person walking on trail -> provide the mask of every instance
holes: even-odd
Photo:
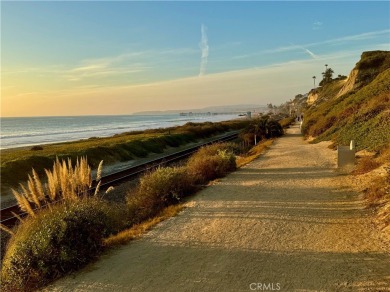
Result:
[[[303,119],[303,115],[301,115],[300,118],[300,124],[299,128],[300,128],[302,134],[302,129]]]

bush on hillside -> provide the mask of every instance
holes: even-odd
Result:
[[[238,130],[246,127],[250,120],[235,120],[213,123],[208,122],[204,123],[189,123],[185,125],[176,127],[129,132],[115,135],[111,137],[90,139],[72,142],[44,145],[44,149],[40,151],[33,151],[22,149],[15,149],[11,151],[1,152],[1,168],[2,180],[1,189],[4,193],[10,187],[17,187],[20,181],[24,181],[26,173],[30,171],[33,164],[37,174],[41,176],[45,174],[44,169],[52,166],[57,157],[66,159],[70,158],[74,164],[78,156],[87,156],[89,162],[92,167],[97,167],[102,158],[106,164],[130,160],[139,157],[145,157],[151,153],[160,153],[168,146],[175,147],[189,143],[227,131]]]
[[[2,288],[7,291],[32,290],[47,283],[65,273],[76,270],[87,263],[99,253],[103,247],[102,242],[103,238],[118,231],[125,226],[126,222],[123,218],[123,213],[125,209],[118,206],[114,208],[107,203],[96,198],[84,198],[83,200],[55,205],[48,209],[38,212],[35,217],[29,217],[19,226],[8,244],[8,248],[4,257],[1,274],[2,282]]]
[[[365,198],[370,206],[375,206],[381,204],[390,206],[390,173],[386,174],[388,175],[377,177],[373,180],[371,184],[365,191]],[[386,213],[382,215],[386,216],[386,225],[390,225],[390,209],[385,210],[381,210]]]
[[[363,157],[358,160],[358,161],[353,172],[353,174],[358,175],[367,173],[379,167],[381,164],[372,157]]]
[[[332,140],[339,145],[348,145],[351,140],[355,140],[358,151],[364,149],[377,151],[389,144],[390,135],[389,100],[390,102],[389,88],[390,68],[380,74],[369,84],[355,92],[350,92],[340,97],[324,101],[316,107],[311,107],[305,114],[305,119],[302,129],[306,136],[316,136],[314,142],[318,142],[326,140]]]
[[[282,128],[288,128],[291,124],[295,122],[295,118],[293,117],[287,117],[285,118],[284,118],[277,122],[279,122],[279,123]]]
[[[127,203],[133,215],[134,224],[156,214],[165,207],[178,202],[184,197],[193,193],[195,189],[195,187],[185,167],[161,167],[153,171],[144,175],[140,180],[139,185],[135,193],[128,194]]]
[[[236,161],[235,156],[231,150],[229,150],[227,145],[221,144],[215,144],[207,147],[203,147],[196,153],[190,158],[187,164],[188,171],[195,180],[196,183],[205,183],[216,178],[223,177],[228,173],[236,169]]]
[[[27,213],[31,216],[35,216],[36,210],[44,206],[49,205],[59,201],[76,201],[87,196],[92,185],[92,180],[91,169],[86,158],[77,159],[76,164],[72,165],[71,159],[61,161],[57,158],[51,170],[45,169],[47,183],[43,183],[36,171],[32,168],[32,173],[28,175],[28,181],[24,184],[20,184],[20,190],[16,190],[12,189],[13,194],[21,210]],[[103,161],[100,162],[97,172],[97,177],[96,179],[99,183],[94,194],[97,195],[99,190]]]
[[[144,175],[140,180],[139,185],[135,192],[132,192],[127,195],[127,205],[130,213],[131,223],[136,224],[155,215],[165,207],[179,202],[183,198],[194,193],[197,189],[199,184],[204,184],[211,180],[225,175],[236,168],[235,157],[231,149],[233,144],[225,143],[223,144],[214,144],[209,146],[203,147],[191,157],[185,166],[181,167],[162,167]]]

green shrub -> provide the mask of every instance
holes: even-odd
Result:
[[[231,149],[233,148],[232,143],[225,143],[223,144],[215,144],[202,148],[189,159],[186,166],[180,167],[162,167],[146,174],[141,178],[137,189],[127,195],[127,204],[131,220],[131,224],[136,224],[153,216],[160,212],[163,208],[176,203],[186,196],[193,194],[198,189],[197,184],[203,184],[213,179],[226,175],[227,173],[236,169],[236,164],[235,157]]]
[[[310,107],[305,114],[305,119],[302,129],[306,136],[316,136],[314,142],[318,142],[326,140],[332,140],[338,145],[348,145],[351,140],[355,140],[356,144],[357,150],[365,149],[378,151],[390,143],[390,130],[389,105],[390,97],[389,92],[390,68],[381,73],[370,83],[356,91],[347,93],[340,97],[322,101],[319,105]]]
[[[146,197],[154,201],[157,206],[167,206],[171,204],[176,203],[185,196],[192,193],[194,189],[194,185],[185,167],[160,167],[154,171],[143,176],[140,180],[138,191],[142,197]]]
[[[288,118],[283,118],[283,119],[279,121],[279,123],[282,127],[283,128],[288,128],[291,124],[295,122],[295,118],[293,117],[286,117]]]
[[[100,161],[104,160],[106,164],[132,159],[136,157],[144,157],[153,152],[160,153],[168,146],[176,147],[221,133],[232,130],[238,130],[244,128],[248,124],[249,120],[233,120],[216,123],[188,123],[182,126],[174,127],[163,129],[153,129],[142,131],[137,131],[119,134],[110,137],[98,138],[62,143],[43,145],[43,150],[37,151],[22,148],[12,149],[7,149],[0,152],[1,168],[1,189],[3,194],[11,187],[15,187],[22,181],[26,179],[25,175],[33,166],[39,176],[45,175],[44,169],[50,167],[56,159],[56,157],[66,159],[70,158],[74,164],[78,157],[87,156],[91,167],[97,167]]]
[[[268,139],[282,136],[284,133],[283,127],[281,126],[279,122],[272,120],[268,120],[266,126],[266,133],[265,137]]]
[[[28,217],[17,229],[10,241],[4,259],[1,273],[2,279],[2,288],[8,291],[31,290],[47,283],[65,273],[76,270],[87,263],[103,249],[102,242],[103,238],[120,230],[126,223],[123,219],[124,208],[114,208],[107,203],[96,198],[86,198],[79,201],[54,205],[49,209],[38,212],[35,217]]]
[[[236,162],[235,157],[232,151],[227,148],[229,147],[225,144],[215,144],[209,146],[203,147],[196,153],[190,158],[187,164],[188,171],[195,180],[196,183],[205,183],[216,178],[223,177],[228,173],[236,169]]]
[[[128,194],[127,203],[130,209],[134,222],[132,223],[137,223],[155,214],[165,207],[178,202],[184,197],[193,193],[195,189],[195,186],[191,178],[188,174],[186,167],[160,167],[154,171],[146,174],[140,179],[139,185],[135,193]]]

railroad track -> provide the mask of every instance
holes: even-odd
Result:
[[[168,165],[188,157],[194,153],[200,148],[204,146],[220,142],[225,142],[233,140],[238,137],[238,131],[215,139],[197,146],[155,159],[142,164],[130,167],[126,169],[109,174],[101,178],[101,184],[100,189],[104,190],[111,186],[114,186],[119,184],[136,178],[146,172],[154,169],[160,166]],[[14,226],[18,220],[16,214],[21,217],[28,215],[21,210],[17,204],[6,208],[2,209],[0,214],[1,224],[2,224],[10,228]],[[97,183],[96,181],[93,181],[93,186],[90,190],[90,193],[94,193]]]

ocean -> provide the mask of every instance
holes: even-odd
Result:
[[[86,116],[52,117],[33,117],[1,118],[0,148],[4,149],[52,143],[72,141],[94,137],[106,137],[125,132],[157,128],[163,128],[182,125],[188,122],[203,122],[207,121],[216,122],[238,118],[238,115],[224,114],[226,115],[181,116],[178,114],[170,114],[168,115],[137,115],[115,116]]]

